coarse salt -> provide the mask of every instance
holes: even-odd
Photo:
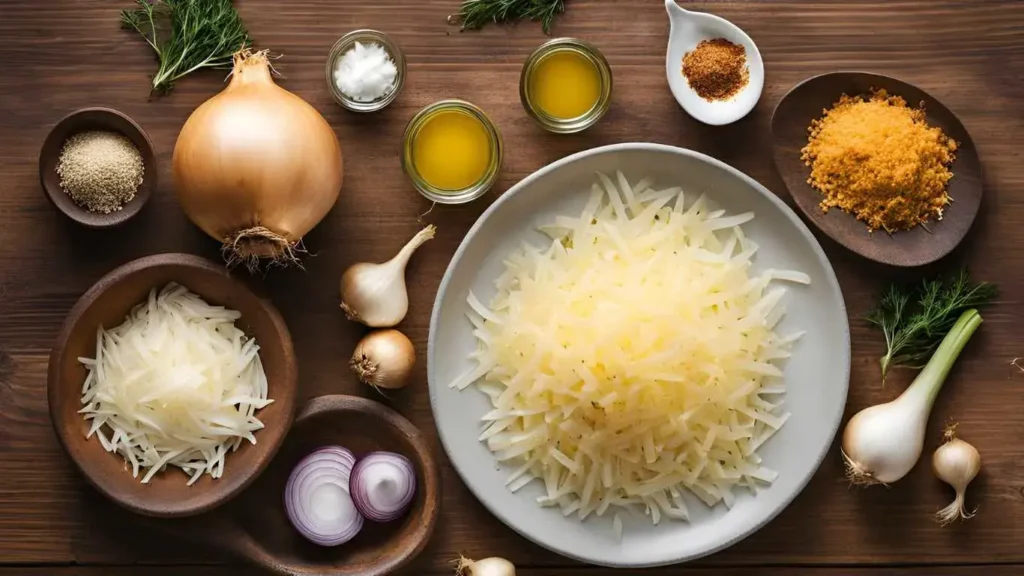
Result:
[[[384,47],[377,43],[364,43],[357,42],[337,61],[334,77],[338,89],[347,97],[358,102],[371,102],[384,97],[394,90],[398,71],[394,61]]]

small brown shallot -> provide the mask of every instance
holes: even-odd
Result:
[[[944,433],[944,442],[934,453],[932,462],[935,475],[941,480],[955,489],[955,500],[936,514],[936,520],[943,525],[949,524],[957,519],[967,519],[974,516],[974,512],[967,512],[965,508],[965,492],[968,485],[976,476],[980,470],[981,462],[979,452],[970,444],[955,437],[955,424],[947,427]]]
[[[404,334],[394,329],[372,331],[362,338],[357,345],[349,365],[360,381],[376,389],[397,389],[405,387],[409,382],[415,362],[415,350],[413,344]]]

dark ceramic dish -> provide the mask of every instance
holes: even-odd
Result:
[[[115,226],[128,220],[138,213],[157,187],[157,166],[151,141],[142,128],[127,116],[115,110],[106,108],[86,108],[72,113],[60,120],[45,138],[39,157],[39,169],[41,185],[47,197],[57,209],[74,221],[91,228],[103,228]],[[61,187],[56,168],[64,143],[71,135],[88,130],[105,130],[117,132],[125,136],[136,146],[143,158],[144,170],[143,181],[134,198],[120,210],[107,214],[90,212],[78,206]]]
[[[284,322],[274,307],[251,292],[245,285],[229,276],[222,267],[196,256],[184,254],[162,254],[133,261],[110,272],[85,293],[71,310],[50,355],[48,374],[48,403],[53,426],[64,449],[92,485],[110,499],[136,513],[163,518],[188,516],[211,510],[234,497],[253,481],[270,462],[281,445],[292,423],[297,396],[297,370],[291,338]],[[95,356],[97,327],[111,328],[122,323],[130,309],[145,299],[152,288],[159,289],[171,281],[179,283],[214,305],[222,305],[242,313],[237,325],[257,341],[261,360],[268,379],[268,395],[275,401],[257,413],[265,428],[256,432],[256,445],[244,441],[238,450],[226,455],[224,475],[217,480],[205,475],[191,486],[187,486],[188,476],[179,469],[171,467],[156,474],[147,485],[134,477],[122,456],[105,451],[95,436],[87,439],[88,424],[81,414],[81,394],[86,372],[77,358]]]
[[[967,234],[979,209],[982,193],[982,169],[974,143],[964,126],[952,112],[936,99],[914,86],[890,77],[862,72],[834,72],[813,77],[792,88],[775,109],[771,123],[774,145],[775,165],[796,203],[807,219],[838,243],[869,259],[886,264],[905,267],[925,265],[941,258],[954,249]],[[879,88],[904,98],[909,106],[916,107],[923,102],[928,124],[940,128],[959,143],[948,191],[954,202],[946,208],[942,220],[890,235],[881,230],[870,234],[866,226],[851,215],[838,209],[832,209],[826,215],[820,208],[821,194],[806,183],[811,171],[800,158],[802,149],[807,143],[809,125],[844,94],[853,95],[868,93],[872,88]]]

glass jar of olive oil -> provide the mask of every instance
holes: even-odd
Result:
[[[502,144],[500,134],[491,120],[480,108],[466,101],[449,99],[429,105],[416,114],[407,126],[403,140],[402,167],[418,191],[430,200],[445,204],[460,204],[476,199],[487,191],[496,181],[502,161]]]
[[[579,132],[595,124],[609,109],[613,82],[610,65],[597,48],[587,42],[573,38],[559,38],[544,43],[529,56],[523,67],[520,79],[520,97],[525,110],[540,126],[549,131],[563,134]]]

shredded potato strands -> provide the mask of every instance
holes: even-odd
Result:
[[[468,301],[478,349],[472,356],[479,365],[450,385],[461,390],[473,383],[493,401],[480,437],[499,461],[519,466],[506,483],[513,492],[537,478],[546,487],[539,504],[559,507],[564,515],[602,515],[612,506],[643,509],[656,525],[662,516],[680,520],[689,517],[682,493],[687,490],[709,505],[732,505],[737,485],[755,491],[776,479],[777,473],[763,466],[756,450],[787,421],[780,396],[784,391],[780,365],[801,333],[781,337],[773,330],[784,314],[783,289],[771,286],[773,279],[809,284],[811,278],[800,272],[770,270],[753,277],[749,273],[757,245],[744,236],[740,226],[754,218],[752,213],[732,215],[710,209],[703,195],[686,208],[681,189],[654,190],[647,179],[632,186],[618,173],[617,184],[602,174],[579,218],[559,217],[545,231],[553,240],[544,248],[526,245],[507,259],[505,272],[496,280],[497,294],[488,307],[470,293]],[[615,513],[615,532],[621,535],[622,519]]]
[[[141,480],[144,484],[168,465],[177,466],[190,475],[189,486],[206,473],[217,479],[223,474],[225,454],[238,448],[243,440],[256,444],[254,432],[264,427],[253,413],[272,402],[267,397],[267,380],[258,354],[259,346],[233,324],[241,315],[235,311],[210,305],[180,285],[170,283],[159,292],[151,291],[147,301],[133,309],[122,324],[110,330],[98,329],[95,359],[78,358],[88,371],[82,392],[82,414],[92,422],[87,437],[95,434],[106,450],[122,454],[137,479],[141,469],[148,469]]]

